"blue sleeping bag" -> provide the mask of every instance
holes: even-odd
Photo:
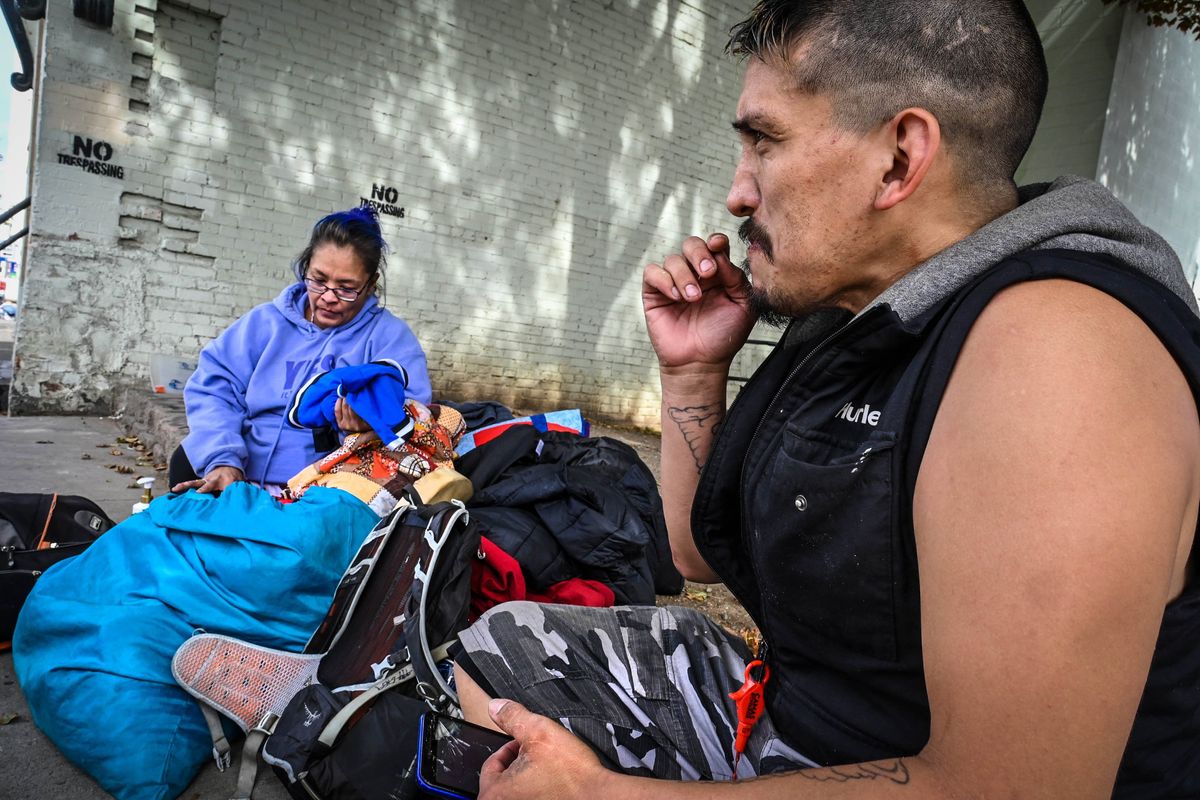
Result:
[[[211,739],[195,701],[173,681],[169,662],[178,646],[199,628],[278,649],[301,650],[327,611],[333,593],[351,557],[379,519],[365,504],[343,491],[315,486],[294,504],[282,504],[250,483],[234,483],[218,497],[194,493],[160,497],[149,508],[114,527],[81,555],[58,564],[42,576],[21,611],[12,643],[16,673],[37,725],[71,761],[92,775],[103,788],[122,800],[174,798],[187,787],[211,752]]]

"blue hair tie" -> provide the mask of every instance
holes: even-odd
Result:
[[[314,231],[322,226],[329,225],[346,228],[351,230],[358,229],[367,234],[372,239],[372,243],[382,251],[387,251],[387,246],[378,219],[378,213],[370,205],[362,205],[351,209],[332,213],[318,221],[314,227]]]

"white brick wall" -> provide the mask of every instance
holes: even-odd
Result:
[[[1047,101],[1037,133],[1017,175],[1020,184],[1051,180],[1066,173],[1091,178],[1095,176],[1111,82],[1120,39],[1122,14],[1119,6],[1102,5],[1098,0],[1025,0],[1043,41],[1050,77]]]
[[[640,312],[640,271],[692,233],[736,229],[722,206],[737,149],[728,127],[740,85],[740,67],[721,53],[729,27],[746,14],[753,0],[352,0],[342,5],[313,0],[119,0],[111,33],[73,19],[69,3],[48,3],[42,115],[37,141],[32,227],[12,405],[16,412],[106,410],[124,383],[145,383],[151,353],[191,355],[238,315],[279,292],[315,218],[371,195],[372,185],[394,188],[406,216],[382,218],[393,251],[385,303],[412,324],[428,351],[435,390],[446,397],[496,399],[527,407],[581,406],[591,414],[657,425],[658,378]],[[1030,0],[1057,65],[1051,102],[1076,103],[1061,115],[1051,109],[1022,174],[1037,179],[1069,171],[1091,174],[1100,133],[1087,126],[1103,112],[1115,18],[1088,0]],[[72,153],[75,136],[109,143],[124,179],[94,175],[58,159]],[[734,371],[747,375],[765,348],[741,356]]]
[[[1200,43],[1179,31],[1148,27],[1144,16],[1131,11],[1126,15],[1097,176],[1144,221],[1172,244],[1194,286],[1200,264],[1200,166],[1196,160],[1200,149]]]
[[[17,411],[105,409],[126,382],[144,382],[152,352],[193,353],[239,314],[278,293],[314,219],[370,196],[373,185],[393,187],[405,217],[382,217],[393,250],[385,303],[412,324],[427,349],[436,391],[449,397],[492,398],[531,407],[581,406],[594,415],[656,423],[658,378],[640,314],[640,271],[690,233],[735,228],[722,205],[736,150],[729,125],[740,83],[740,67],[721,53],[728,30],[752,4],[697,0],[522,2],[518,0],[360,0],[334,5],[316,0],[118,0],[113,31],[98,30],[72,17],[69,4],[49,3],[31,243],[12,407]],[[58,158],[72,153],[75,135],[109,143],[124,180],[89,173]]]

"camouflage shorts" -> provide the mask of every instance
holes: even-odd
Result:
[[[677,607],[640,607],[594,608],[514,602],[494,607],[459,636],[464,649],[457,662],[491,696],[517,700],[533,711],[556,719],[590,745],[610,768],[631,774],[682,780],[730,780],[737,711],[728,695],[741,686],[749,653],[745,644],[696,611]],[[766,714],[757,725],[737,769],[739,778],[816,765],[780,740]]]

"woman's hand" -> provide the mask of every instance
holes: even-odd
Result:
[[[338,398],[335,404],[335,418],[338,428],[346,433],[362,433],[370,431],[371,427],[355,412],[344,398]]]
[[[606,770],[589,747],[554,720],[532,713],[515,701],[492,700],[488,710],[498,727],[515,738],[486,760],[481,771],[479,797],[483,800],[537,800],[541,798],[579,797],[606,797],[605,783],[616,774]]]
[[[209,471],[203,478],[191,481],[182,482],[172,487],[171,491],[177,493],[193,488],[199,493],[205,493],[220,492],[233,483],[245,480],[242,470],[231,466],[218,466]]]

